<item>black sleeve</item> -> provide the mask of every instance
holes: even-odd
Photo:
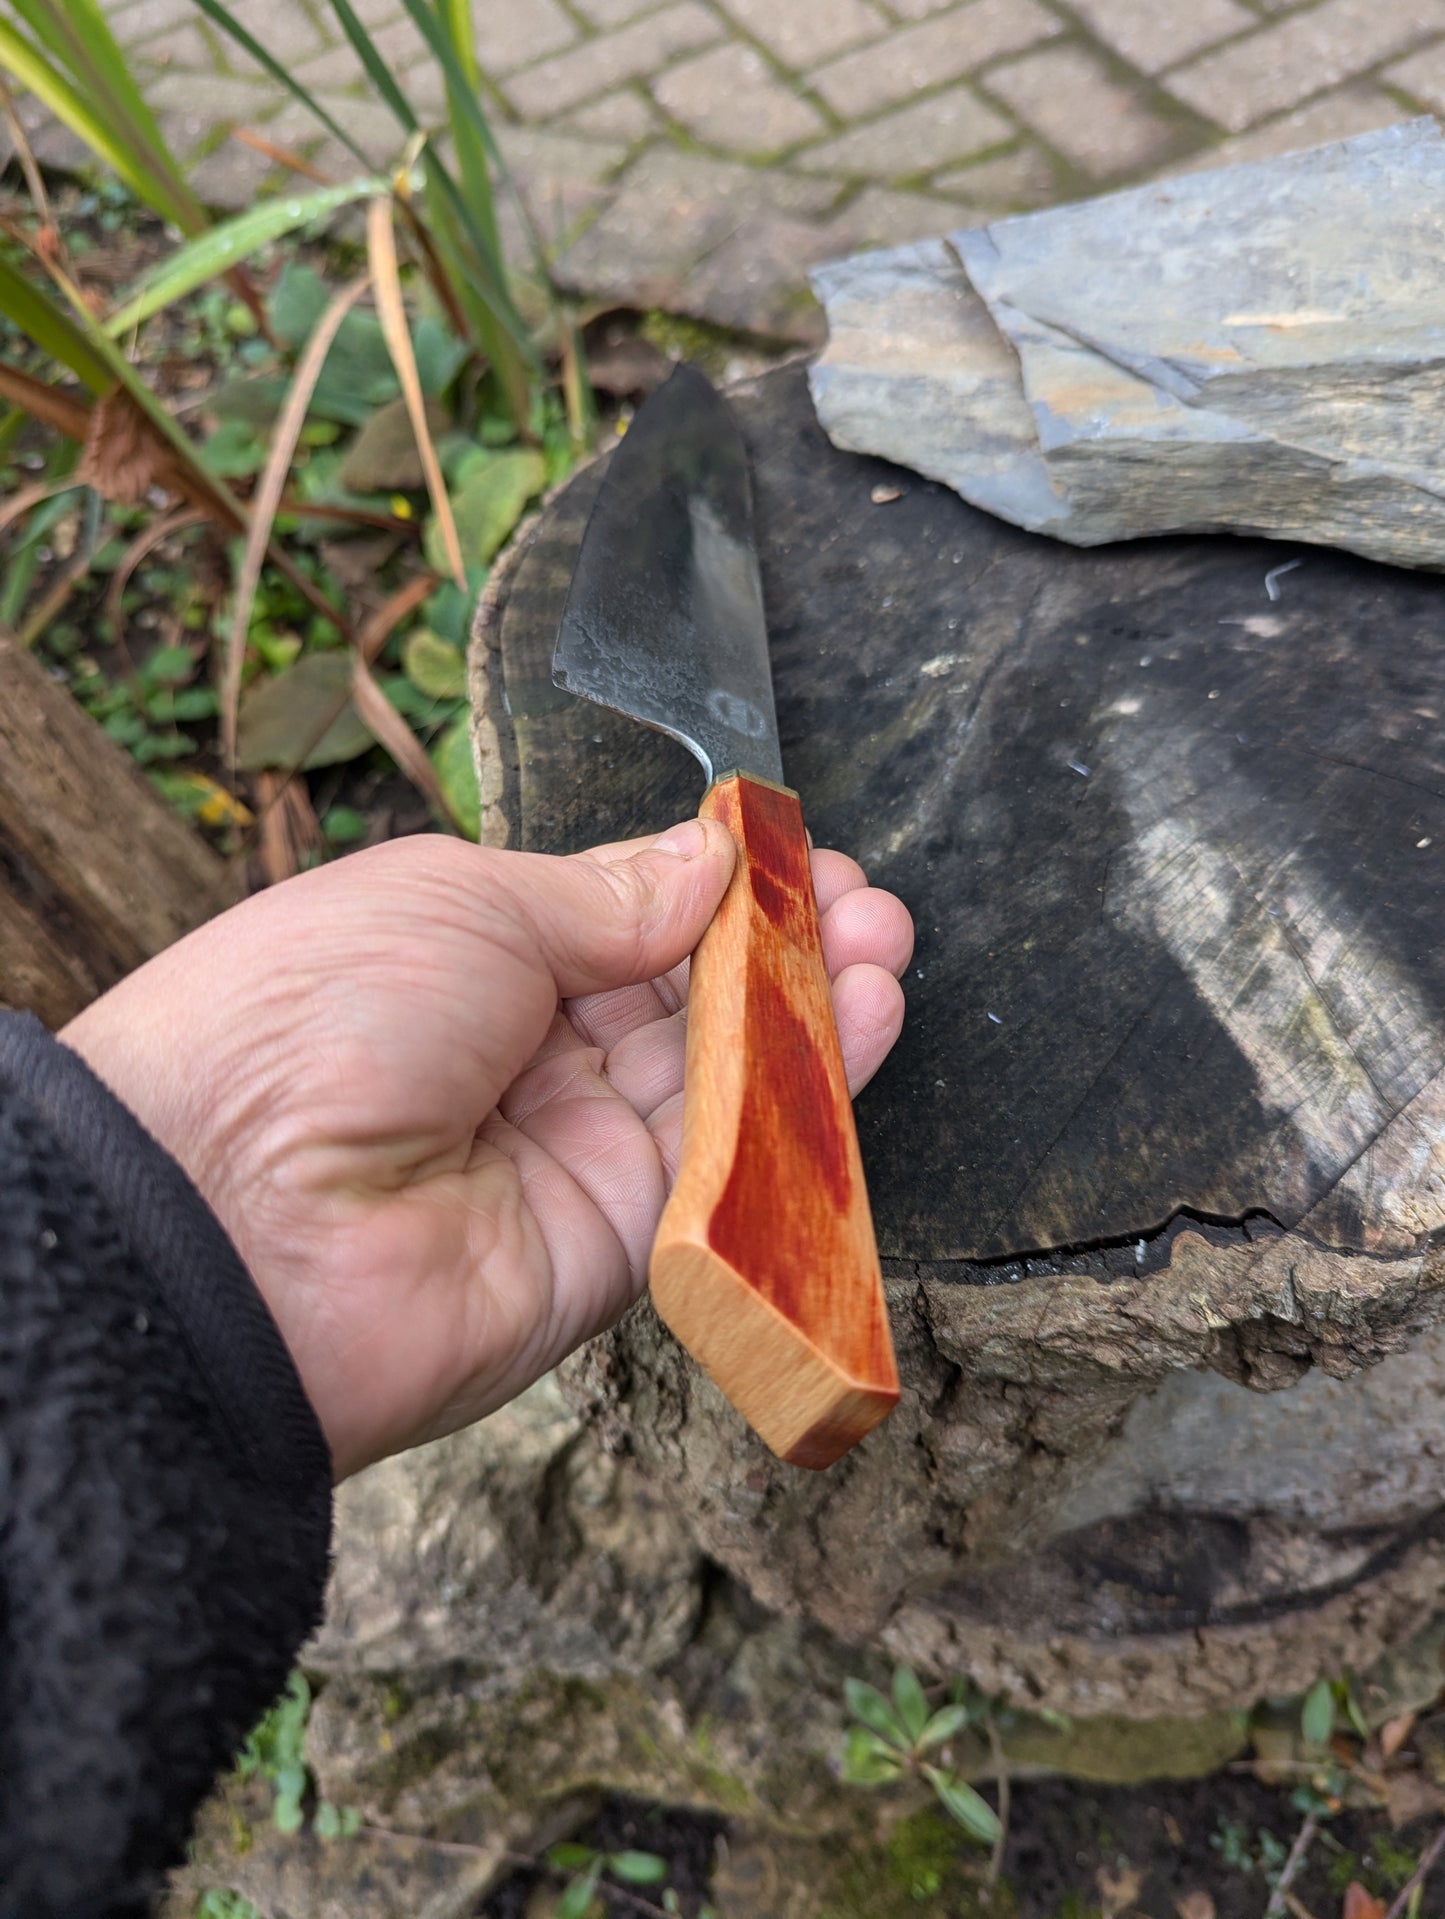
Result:
[[[29,1016],[0,1013],[0,1919],[114,1919],[146,1911],[164,1870],[182,1857],[194,1808],[283,1684],[299,1647],[320,1616],[329,1548],[332,1470],[324,1438],[275,1323],[219,1223],[176,1164],[79,1060]]]

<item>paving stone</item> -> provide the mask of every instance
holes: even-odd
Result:
[[[1027,143],[1008,153],[936,176],[933,189],[980,207],[1014,212],[1030,210],[1054,203],[1062,196],[1053,163],[1039,148]]]
[[[980,210],[964,214],[953,201],[870,186],[830,221],[827,230],[829,253],[821,257],[837,257],[867,247],[887,247],[940,236],[964,224],[977,224],[989,216]]]
[[[678,152],[667,145],[646,149],[625,172],[608,207],[556,263],[560,284],[586,293],[688,311],[688,285],[698,264],[737,235],[745,249],[749,235],[777,217],[805,223],[826,213],[838,195],[833,184]]]
[[[508,78],[503,89],[522,117],[543,119],[608,91],[629,80],[650,75],[677,56],[707,46],[723,36],[720,21],[697,0],[682,0],[613,33],[590,40]]]
[[[137,50],[135,60],[137,71],[143,75],[148,67],[166,70],[215,71],[216,62],[214,50],[197,25],[189,23],[169,32]]]
[[[1059,21],[1033,0],[976,0],[924,23],[894,32],[880,43],[846,55],[816,70],[811,77],[813,87],[834,110],[848,119],[881,110],[922,90],[952,80],[1000,55],[1019,50],[1062,30]]]
[[[1076,45],[1047,48],[989,72],[986,83],[990,92],[1010,106],[1024,122],[1083,170],[1099,178],[1131,171],[1160,158],[1171,144],[1172,128],[1140,102],[1136,92],[1111,77],[1092,55]]]
[[[887,0],[891,11],[898,18],[915,21],[928,17],[956,4],[956,0]]]
[[[1389,84],[1397,87],[1436,113],[1445,113],[1445,41],[1433,45],[1388,69],[1381,77]]]
[[[204,116],[212,124],[250,123],[267,118],[286,97],[275,82],[204,73],[164,72],[144,89],[148,103],[158,112],[173,110]]]
[[[966,86],[957,86],[909,105],[797,155],[791,164],[804,171],[886,180],[926,173],[960,161],[1013,137],[1014,128]]]
[[[277,171],[276,164],[263,155],[235,140],[228,140],[189,171],[191,188],[206,206],[236,212],[254,203],[264,182]]]
[[[316,98],[364,153],[370,164],[379,168],[396,160],[406,138],[388,110],[373,99],[317,93]],[[277,145],[303,152],[326,132],[324,126],[298,101],[292,100],[265,127],[265,137]],[[323,171],[342,177],[356,173],[356,158],[329,135],[324,146],[310,156]]]
[[[425,58],[432,58],[431,50],[419,29],[408,14],[371,33],[372,44],[394,74],[401,72]]]
[[[345,42],[322,51],[294,67],[295,77],[309,89],[341,91],[363,81],[369,86],[362,63],[350,44]]]
[[[170,152],[184,164],[213,131],[214,123],[210,115],[173,109],[157,115],[158,124]]]
[[[1232,131],[1240,131],[1271,115],[1293,107],[1372,66],[1409,50],[1417,43],[1445,29],[1445,0],[1325,0],[1324,5],[1290,16],[1169,75],[1165,84],[1179,100]]]
[[[557,0],[473,0],[472,12],[480,64],[488,75],[500,75],[566,48],[577,39],[577,29]]]
[[[608,30],[624,24],[643,13],[657,10],[659,0],[574,0],[577,10],[596,27]]]
[[[571,137],[548,129],[500,126],[495,130],[510,173],[546,252],[553,254],[570,242],[582,221],[601,208],[612,196],[604,183],[626,158],[625,147]]]
[[[1368,132],[1410,118],[1409,110],[1375,87],[1362,83],[1334,92],[1304,107],[1190,157],[1183,165],[1170,171],[1187,172],[1257,161]]]
[[[786,66],[801,72],[866,40],[876,40],[886,31],[889,22],[863,0],[782,0],[721,0],[725,11]]]
[[[657,112],[652,103],[635,90],[628,88],[577,109],[565,117],[565,130],[589,138],[624,141],[631,144],[655,131],[659,123]]]
[[[793,146],[827,130],[821,116],[779,80],[762,55],[749,46],[730,42],[670,68],[653,83],[652,94],[662,108],[703,143],[738,152],[770,153]]]
[[[134,0],[132,4],[112,14],[109,23],[119,43],[126,48],[134,47],[167,29],[195,22],[195,8],[192,0]]]
[[[1152,74],[1258,25],[1258,17],[1234,0],[1189,0],[1189,5],[1159,4],[1157,0],[1074,0],[1075,10],[1099,39],[1141,72]]]

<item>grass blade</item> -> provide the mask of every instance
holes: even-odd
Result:
[[[425,403],[404,308],[396,251],[391,198],[379,196],[369,204],[367,220],[368,254],[381,328],[399,379],[452,576],[459,589],[466,591],[466,575],[455,520],[426,416]]]
[[[419,129],[419,124],[410,103],[395,81],[389,67],[376,49],[364,27],[347,0],[331,0],[332,8],[348,40],[382,99],[407,134],[415,134]]]
[[[389,191],[387,179],[370,175],[363,179],[261,203],[191,240],[140,277],[129,290],[124,304],[104,322],[108,336],[116,338],[246,259],[268,243],[355,200]]]
[[[316,324],[292,380],[282,411],[276,422],[267,461],[255,492],[224,662],[221,707],[222,743],[227,766],[234,772],[241,669],[257,585],[285,482],[314,389],[343,319],[367,286],[370,275],[362,275],[334,296]]]
[[[49,1],[17,0],[17,7],[42,43],[72,71],[73,83],[8,22],[0,18],[0,61],[123,178],[147,204],[187,232],[201,231],[207,223],[205,212],[186,184],[150,112],[126,69],[124,57],[100,14],[84,0]]]
[[[116,384],[113,370],[102,355],[93,348],[85,331],[39,286],[27,278],[0,256],[0,310],[49,356],[71,370],[93,394],[100,395]],[[26,403],[13,393],[6,395],[21,404]]]
[[[194,4],[231,38],[274,79],[284,85],[290,93],[314,115],[324,128],[342,143],[364,169],[370,171],[373,163],[351,135],[347,133],[312,94],[253,37],[220,0],[194,0]]]

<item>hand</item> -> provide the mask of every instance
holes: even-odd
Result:
[[[252,898],[161,954],[81,1014],[62,1035],[185,1168],[224,1224],[269,1304],[327,1435],[338,1479],[387,1454],[455,1429],[496,1408],[623,1312],[638,1295],[680,1141],[687,958],[721,900],[736,854],[724,827],[693,821],[662,836],[564,859],[479,848],[437,836],[396,841],[346,858]],[[912,929],[906,910],[841,854],[815,853],[814,876],[843,1052],[854,1092],[876,1071],[899,1032]]]

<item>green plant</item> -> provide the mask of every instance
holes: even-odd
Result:
[[[566,1884],[554,1911],[554,1919],[590,1919],[600,1908],[599,1895],[608,1879],[624,1887],[661,1887],[661,1905],[634,1899],[628,1901],[644,1910],[674,1915],[681,1912],[680,1902],[673,1888],[662,1886],[668,1875],[667,1861],[656,1854],[632,1849],[608,1853],[578,1844],[559,1844],[547,1850],[543,1862],[555,1872],[566,1875]],[[702,1906],[697,1919],[717,1919],[711,1907]]]
[[[196,1905],[194,1919],[263,1919],[263,1916],[255,1906],[241,1894],[229,1889],[216,1888],[205,1892]]]
[[[949,1742],[972,1724],[985,1724],[989,1714],[988,1702],[957,1700],[932,1710],[916,1674],[902,1664],[895,1668],[889,1697],[864,1682],[849,1679],[845,1688],[846,1703],[855,1722],[846,1733],[840,1772],[847,1784],[883,1785],[913,1774],[926,1779],[944,1810],[969,1836],[985,1844],[997,1845],[1002,1833],[1000,1818],[981,1796],[948,1765],[934,1763],[930,1753],[947,1760]]]
[[[304,1753],[305,1730],[314,1696],[304,1675],[299,1670],[292,1673],[283,1694],[251,1732],[237,1758],[235,1771],[241,1779],[261,1779],[273,1788],[272,1820],[281,1833],[298,1833],[305,1824],[305,1799],[313,1786]],[[322,1799],[315,1808],[311,1826],[320,1839],[353,1837],[361,1825],[360,1813],[352,1808],[339,1808]]]

